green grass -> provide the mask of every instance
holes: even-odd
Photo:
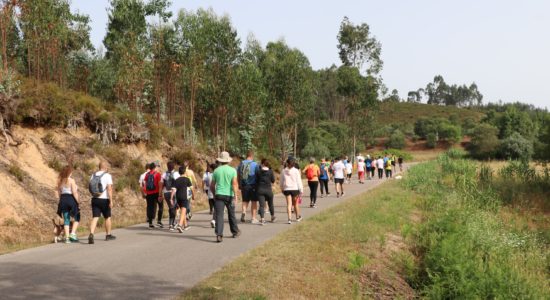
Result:
[[[478,164],[473,161],[442,155],[439,160],[413,167],[404,181],[406,187],[423,195],[422,207],[427,221],[420,226],[415,234],[417,254],[421,259],[417,266],[417,272],[411,272],[409,280],[420,292],[423,297],[437,299],[485,299],[489,298],[508,299],[547,299],[550,294],[548,283],[548,259],[550,252],[546,244],[542,243],[535,232],[512,226],[501,218],[501,213],[503,202],[494,186],[481,184],[477,172]]]
[[[411,256],[400,234],[404,228],[410,228],[412,223],[410,216],[415,207],[415,197],[394,182],[388,182],[380,187],[321,213],[305,221],[237,259],[183,295],[182,299],[331,299],[369,298],[381,292],[377,288],[394,285],[392,296],[398,298],[410,297],[412,291],[401,278],[400,258]]]

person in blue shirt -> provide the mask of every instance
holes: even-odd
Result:
[[[371,155],[367,155],[367,157],[365,161],[366,166],[367,176],[368,180],[372,180],[372,179],[374,176],[374,168],[372,160],[370,156]]]
[[[238,177],[238,182],[242,195],[242,207],[241,222],[245,223],[246,219],[246,214],[250,201],[251,203],[251,220],[252,224],[261,224],[257,219],[258,205],[258,199],[256,189],[256,174],[259,169],[258,163],[254,161],[254,154],[252,150],[248,150],[246,159],[242,161],[238,167],[237,171]]]

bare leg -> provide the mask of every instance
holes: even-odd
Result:
[[[293,197],[292,199],[292,203],[294,207],[296,218],[297,218],[297,220],[300,215],[300,206],[297,200],[297,197]]]
[[[253,220],[256,220],[257,216],[258,206],[258,202],[256,201],[252,201],[251,206],[251,215]]]
[[[293,196],[289,195],[284,198],[286,198],[287,206],[287,210],[288,220],[291,220],[292,201],[292,197]]]
[[[180,216],[179,225],[182,226],[186,227],[187,225],[187,220],[186,216],[187,210],[184,206],[183,208],[182,206]]]
[[[93,234],[94,234],[97,224],[99,218],[98,217],[94,217],[91,222],[90,229],[90,233]]]
[[[69,225],[64,225],[64,228],[65,238],[68,238],[69,236]]]
[[[79,223],[80,222],[74,222],[73,225],[72,229],[71,234],[76,234]]]
[[[106,219],[105,222],[106,234],[109,235],[111,234],[111,230],[112,226],[111,218],[110,217]]]

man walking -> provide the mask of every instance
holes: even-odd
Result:
[[[150,164],[149,171],[145,177],[145,190],[147,206],[147,221],[149,224],[149,229],[154,229],[153,221],[155,216],[157,206],[158,204],[160,209],[160,203],[163,203],[164,199],[162,194],[160,193],[163,188],[163,184],[161,178],[161,174],[156,170],[159,166],[158,162],[154,162]],[[162,215],[162,211],[159,211],[158,218],[158,226],[162,227],[161,219]]]
[[[258,171],[258,164],[254,160],[254,153],[250,149],[247,153],[247,158],[243,161],[241,163],[238,168],[238,182],[242,195],[242,207],[241,222],[245,222],[245,218],[249,203],[251,202],[251,220],[252,224],[260,224],[256,217],[258,208],[258,199],[256,191],[256,174]]]
[[[380,155],[376,161],[376,165],[378,174],[378,178],[381,179],[383,178],[384,168],[384,161]]]
[[[335,160],[334,164],[332,166],[332,170],[334,175],[334,179],[336,187],[337,197],[344,196],[343,184],[345,179],[345,171],[346,169],[344,164],[338,156]]]
[[[94,244],[94,235],[98,220],[101,215],[104,217],[106,234],[105,240],[107,241],[116,239],[116,237],[112,235],[111,211],[113,204],[113,182],[112,177],[108,172],[108,166],[105,161],[101,161],[99,165],[99,170],[91,176],[90,181],[89,188],[92,195],[92,214],[93,218],[90,227],[90,233],[88,239],[89,244]]]
[[[161,179],[163,187],[162,193],[167,204],[169,211],[169,230],[174,232],[176,224],[176,207],[175,202],[171,202],[171,196],[173,187],[174,188],[176,180],[181,176],[175,169],[175,163],[171,161],[167,163],[167,172],[163,173]],[[159,219],[159,227],[163,227]]]
[[[218,243],[223,241],[224,220],[223,213],[225,208],[227,208],[229,225],[231,232],[234,238],[238,237],[241,233],[237,225],[237,221],[235,215],[235,204],[237,200],[237,195],[238,183],[236,170],[227,164],[232,160],[229,153],[224,151],[216,160],[221,164],[214,172],[213,174],[210,188],[215,196],[215,210],[216,214],[215,231]]]

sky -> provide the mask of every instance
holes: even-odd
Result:
[[[550,109],[550,1],[542,0],[513,1],[507,0],[456,0],[452,1],[430,0],[388,0],[384,1],[364,0],[254,0],[172,0],[171,9],[175,16],[180,9],[195,10],[200,7],[213,9],[216,13],[229,15],[243,44],[251,32],[263,44],[283,38],[289,46],[297,48],[306,54],[313,68],[318,69],[340,64],[337,46],[337,34],[342,19],[346,16],[355,24],[366,23],[370,26],[371,32],[382,45],[383,70],[381,74],[387,87],[398,90],[401,97],[406,98],[408,91],[425,87],[437,74],[442,75],[448,84],[468,84],[475,82],[484,96],[484,103],[501,101],[506,102],[519,101]],[[91,39],[96,48],[100,47],[106,31],[108,0],[72,0],[72,9],[91,16]]]

